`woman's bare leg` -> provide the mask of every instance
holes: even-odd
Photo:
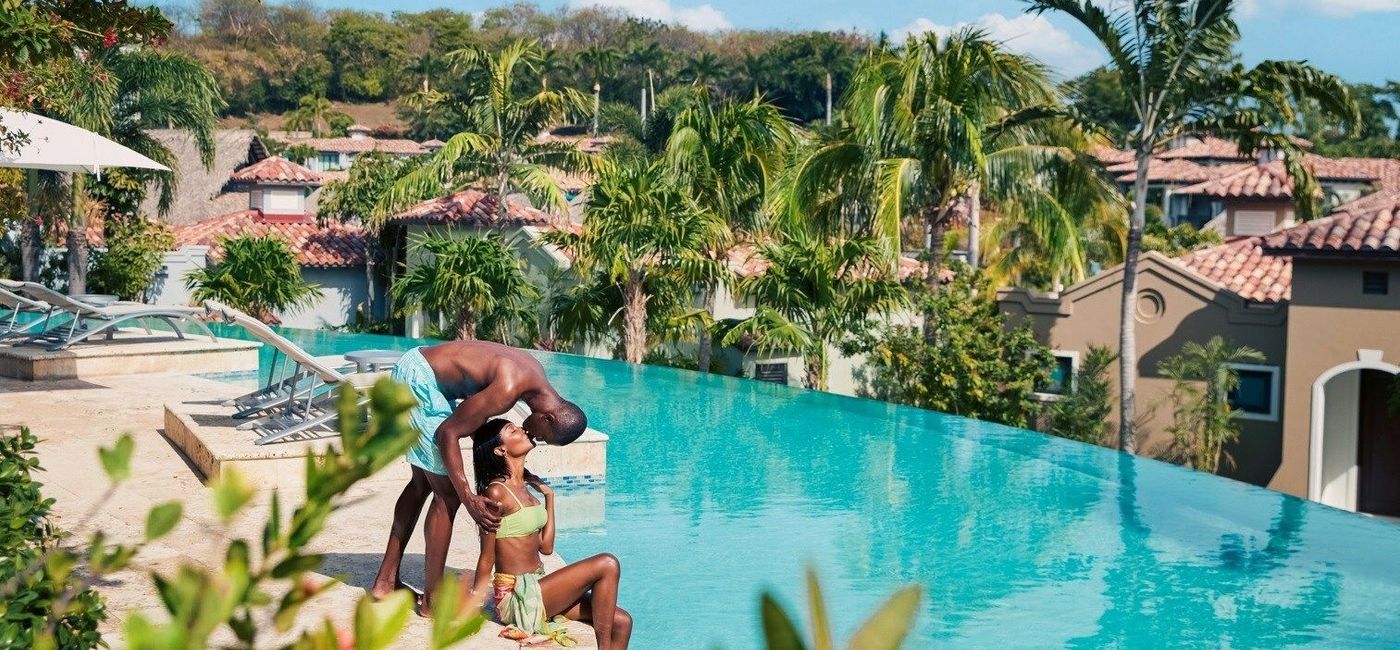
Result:
[[[415,466],[410,466],[412,471],[410,481],[404,488],[396,503],[393,521],[385,552],[374,583],[370,591],[371,597],[376,600],[386,597],[394,591],[404,587],[400,579],[400,569],[404,549],[411,536],[424,504],[431,493],[425,471]]]
[[[449,479],[445,476],[424,472],[434,496],[425,521],[425,581],[420,613],[427,616],[431,611],[431,599],[444,572],[446,557],[449,549],[455,516],[460,506],[460,502]]]
[[[605,553],[566,566],[540,579],[540,585],[547,616],[573,613],[581,619],[586,615],[595,629],[599,650],[621,650],[626,648],[627,639],[630,635],[630,616],[627,616],[626,631],[619,646],[616,626],[618,619],[617,597],[621,571],[619,562],[615,556]],[[584,613],[585,600],[588,611]]]

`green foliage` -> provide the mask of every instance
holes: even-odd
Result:
[[[1031,393],[1046,380],[1053,360],[1049,350],[1037,343],[1028,325],[1008,329],[983,277],[962,265],[955,267],[954,279],[936,293],[919,295],[917,301],[929,320],[927,337],[910,325],[883,325],[871,332],[857,334],[845,347],[847,353],[863,353],[867,360],[860,381],[860,395],[1015,426],[1025,426],[1038,409]]]
[[[878,242],[871,239],[828,239],[798,234],[781,243],[768,243],[759,247],[756,253],[767,265],[766,269],[741,279],[736,288],[736,294],[757,304],[756,314],[728,327],[722,338],[723,345],[732,345],[751,339],[760,349],[797,351],[805,357],[807,369],[804,383],[809,389],[826,390],[829,347],[837,345],[852,332],[867,326],[870,319],[890,314],[908,303],[905,290],[888,270],[889,263]]]
[[[175,239],[169,228],[160,223],[134,217],[108,221],[106,225],[107,250],[93,252],[89,282],[89,289],[96,292],[114,294],[125,300],[141,301],[163,262],[165,252],[175,249]]]
[[[1048,432],[1066,438],[1092,444],[1104,444],[1106,440],[1105,432],[1111,409],[1111,388],[1108,373],[1117,355],[1108,348],[1100,346],[1091,346],[1082,360],[1078,370],[1073,378],[1072,389],[1051,404],[1048,409]]]
[[[1233,464],[1224,447],[1234,442],[1240,434],[1237,413],[1230,405],[1228,395],[1238,387],[1238,374],[1230,364],[1265,362],[1265,355],[1247,346],[1233,346],[1218,335],[1203,344],[1188,341],[1179,353],[1160,362],[1157,371],[1174,382],[1170,399],[1173,406],[1173,424],[1168,428],[1174,437],[1177,455],[1190,467],[1213,473],[1218,472],[1222,458]]]
[[[455,236],[451,234],[427,234],[419,237],[411,246],[410,255],[422,260],[412,264],[393,287],[393,297],[401,309],[423,309],[430,313],[443,315],[453,323],[455,339],[474,339],[481,335],[506,343],[517,342],[533,330],[535,314],[533,307],[539,296],[539,290],[525,274],[523,261],[498,234]]]
[[[187,275],[186,284],[196,302],[213,299],[254,315],[265,322],[277,322],[275,312],[300,308],[310,305],[320,293],[319,287],[302,279],[300,266],[295,255],[284,240],[272,236],[260,237],[245,236],[221,241],[222,259]]]
[[[330,100],[322,96],[306,95],[299,98],[297,108],[287,118],[285,128],[298,131],[309,131],[313,137],[320,137],[324,135],[343,136],[346,130],[353,122],[349,115],[341,111],[336,110]],[[289,158],[293,160],[304,160],[307,156]]]
[[[78,556],[60,546],[64,534],[50,523],[49,516],[54,500],[43,495],[34,474],[42,470],[35,452],[37,438],[26,428],[0,436],[0,603],[0,648],[53,647],[67,649],[95,648],[102,642],[96,628],[107,616],[105,601],[73,571]]]
[[[341,221],[367,221],[379,225],[383,223],[370,220],[379,199],[393,184],[418,167],[422,162],[415,158],[407,159],[372,151],[357,156],[345,179],[328,183],[322,190],[317,209],[319,217]]]
[[[865,44],[863,38],[852,34],[823,32],[805,32],[783,36],[752,60],[745,59],[744,76],[785,114],[801,124],[821,119],[825,116],[826,76],[831,75],[834,96],[839,97],[850,83]],[[752,92],[746,88],[745,96]]]
[[[1137,126],[1137,116],[1130,97],[1126,93],[1120,78],[1121,71],[1110,67],[1099,67],[1061,84],[1061,90],[1070,106],[1078,116],[1106,130],[1116,146],[1126,146],[1128,133]]]
[[[381,15],[352,11],[333,12],[325,43],[325,55],[331,66],[328,88],[331,93],[348,101],[382,101],[396,97],[403,88],[405,80],[404,69],[408,60],[404,45],[408,39],[402,27],[386,20]]]
[[[815,570],[809,567],[807,571],[808,615],[811,622],[810,643],[799,631],[793,619],[769,593],[763,593],[760,603],[766,650],[835,650],[827,608]],[[898,590],[877,609],[860,627],[844,647],[848,650],[898,650],[913,627],[922,595],[920,587],[907,586]]]
[[[1157,251],[1173,257],[1179,256],[1194,250],[1221,243],[1224,241],[1217,232],[1209,230],[1197,230],[1192,224],[1185,222],[1169,227],[1160,219],[1160,212],[1154,214],[1149,211],[1143,236],[1142,247],[1144,251]]]

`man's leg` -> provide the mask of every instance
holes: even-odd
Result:
[[[404,587],[400,579],[400,567],[405,546],[410,539],[424,504],[432,492],[427,479],[427,473],[415,466],[410,465],[412,472],[409,483],[405,486],[396,503],[394,518],[385,552],[374,583],[370,592],[371,597],[376,600],[386,597],[394,591]]]
[[[453,486],[447,476],[423,472],[434,496],[432,503],[429,507],[425,527],[425,583],[420,612],[425,616],[431,613],[431,598],[445,570],[445,563],[450,544],[455,516],[460,506],[460,501]]]

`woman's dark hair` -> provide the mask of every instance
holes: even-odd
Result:
[[[505,458],[493,452],[502,445],[501,432],[510,421],[498,418],[488,421],[472,434],[473,444],[472,450],[475,485],[478,495],[485,495],[491,482],[506,478],[509,474]]]

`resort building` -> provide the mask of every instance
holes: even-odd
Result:
[[[1157,370],[1160,361],[1179,352],[1187,342],[1204,342],[1216,335],[1263,352],[1263,364],[1239,366],[1240,387],[1229,398],[1239,412],[1241,434],[1221,474],[1349,510],[1400,517],[1400,413],[1387,408],[1387,401],[1400,387],[1400,221],[1400,190],[1383,190],[1337,208],[1329,216],[1265,234],[1230,239],[1225,243],[1174,259],[1151,251],[1140,260],[1137,306],[1139,451],[1149,456],[1172,456],[1170,381]],[[1040,340],[1053,348],[1065,374],[1072,374],[1091,345],[1117,349],[1122,267],[1115,267],[1050,296],[1013,288],[999,292],[1001,306],[1014,323],[1029,322]]]
[[[316,154],[301,161],[302,165],[315,172],[337,172],[349,169],[357,156],[367,152],[376,151],[389,155],[406,158],[425,154],[436,150],[444,144],[440,141],[417,142],[409,139],[372,137],[370,128],[359,123],[349,127],[344,137],[321,138],[307,137],[290,137],[285,139],[285,143],[293,146],[302,145],[315,150]]]

